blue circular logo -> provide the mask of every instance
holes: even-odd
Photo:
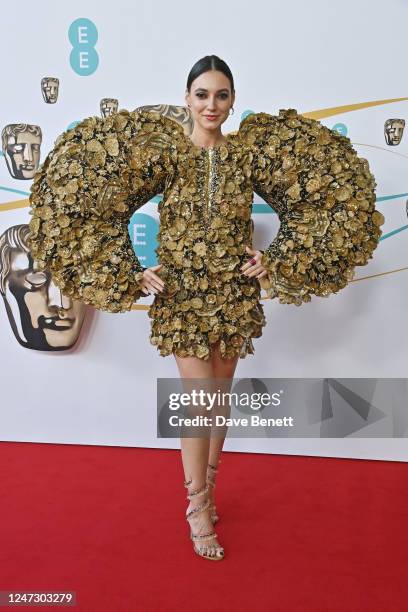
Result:
[[[97,52],[94,47],[98,40],[98,33],[95,24],[90,20],[86,18],[80,18],[72,22],[69,28],[68,35],[72,48],[70,55],[70,64],[75,73],[81,76],[88,76],[94,73],[98,67],[99,63],[99,57]]]
[[[347,126],[343,123],[336,123],[331,129],[333,130],[331,131],[336,131],[340,134],[344,136],[346,136],[348,132]]]
[[[248,109],[244,111],[243,111],[241,115],[241,121],[243,121],[248,115],[253,114],[254,114],[254,111],[252,110]]]
[[[74,121],[70,123],[66,129],[67,130],[69,130],[74,128],[81,122],[78,120],[76,121]]]
[[[94,47],[98,40],[98,33],[95,24],[90,20],[86,18],[79,18],[71,23],[68,34],[72,47],[83,47],[85,46]]]
[[[131,218],[128,227],[129,234],[135,253],[143,267],[151,267],[157,265],[157,259],[155,251],[158,245],[157,236],[159,229],[159,222],[148,214],[135,212]]]

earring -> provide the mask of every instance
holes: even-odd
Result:
[[[234,108],[232,107],[231,106],[230,111],[232,110],[232,112],[229,112],[229,116],[230,115],[234,114]]]

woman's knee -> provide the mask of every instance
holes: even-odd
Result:
[[[186,378],[212,378],[214,373],[213,370],[213,365],[211,359],[205,360],[193,356],[181,357],[173,353],[180,373],[181,377]]]
[[[214,377],[219,378],[232,378],[234,374],[239,357],[239,355],[226,359],[222,357],[220,349],[220,341],[212,345],[212,353],[211,357],[213,368]]]

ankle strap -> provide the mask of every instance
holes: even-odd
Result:
[[[208,467],[211,468],[216,474],[218,471],[217,466],[215,466],[211,464],[208,463]],[[219,464],[221,461],[222,460],[219,460]]]
[[[202,488],[198,489],[195,491],[189,492],[187,496],[187,499],[191,500],[193,498],[206,494],[208,491],[208,483],[206,483]],[[184,485],[186,488],[192,483],[192,479],[189,480],[191,481],[184,481]]]
[[[190,516],[196,515],[210,508],[211,504],[211,503],[208,497],[203,503],[194,508],[187,512],[186,517],[187,521],[188,520],[192,517]]]
[[[214,489],[216,485],[216,484],[214,479],[215,475],[218,471],[217,467],[212,465],[208,463],[208,467],[212,470],[212,473],[210,474],[207,473],[207,483],[211,485]]]
[[[209,533],[200,535],[195,535],[191,534],[191,539],[194,541],[202,541],[209,540],[217,538],[217,534],[214,532]]]

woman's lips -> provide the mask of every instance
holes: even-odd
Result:
[[[212,121],[218,118],[217,117],[216,115],[207,115],[205,116],[208,120]]]

